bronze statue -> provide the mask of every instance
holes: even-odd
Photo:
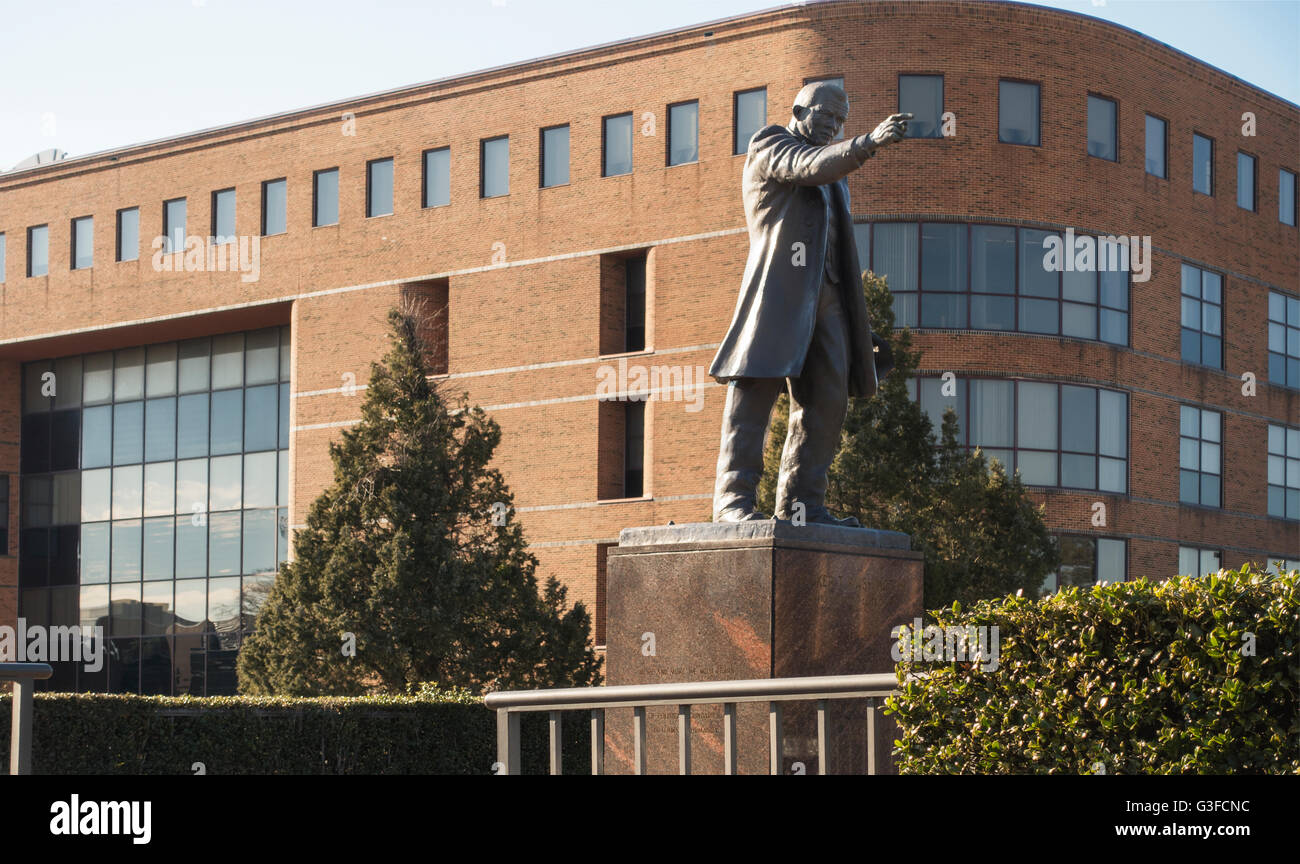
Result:
[[[788,386],[791,404],[776,497],[776,518],[859,527],[857,518],[836,519],[824,505],[828,470],[839,444],[849,396],[871,396],[888,368],[877,369],[872,334],[863,292],[845,178],[884,145],[903,140],[911,114],[892,114],[871,133],[833,143],[848,115],[849,103],[841,87],[828,81],[806,85],[796,97],[790,124],[766,126],[751,137],[743,175],[743,199],[750,240],[750,250],[734,318],[709,371],[715,379],[728,384],[713,505],[715,522],[769,519],[756,508],[756,492],[762,469],[763,444],[772,408],[782,388]]]

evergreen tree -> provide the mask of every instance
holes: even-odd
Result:
[[[512,496],[499,472],[488,466],[501,437],[498,425],[462,395],[452,409],[429,377],[416,317],[392,310],[392,346],[382,363],[373,364],[360,422],[330,446],[334,481],[310,506],[306,528],[296,536],[294,561],[284,564],[237,662],[241,691],[249,694],[347,695],[373,691],[404,692],[428,682],[474,690],[599,684],[599,659],[590,649],[591,618],[581,602],[568,607],[565,589],[552,577],[539,592],[535,557],[528,552],[520,525],[513,518]]]
[[[909,533],[914,547],[925,555],[925,604],[927,609],[1020,591],[1035,597],[1046,575],[1057,566],[1057,550],[1042,518],[1042,508],[1034,505],[1017,475],[1008,476],[1000,462],[989,463],[979,450],[968,454],[959,443],[956,416],[946,411],[938,439],[929,418],[908,392],[908,382],[915,377],[922,353],[912,348],[910,329],[894,329],[893,301],[884,278],[867,272],[862,281],[874,330],[891,348],[895,366],[872,399],[850,398],[841,445],[829,472],[826,505],[839,515],[855,515],[865,526]],[[765,471],[759,487],[759,509],[771,512],[788,417],[788,397],[783,395],[777,403],[765,452]]]

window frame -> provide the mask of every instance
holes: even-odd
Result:
[[[1276,488],[1281,490],[1283,498],[1281,515],[1275,515],[1268,506],[1267,496],[1266,500],[1265,515],[1269,518],[1289,522],[1300,522],[1300,512],[1293,516],[1287,516],[1287,494],[1291,489],[1300,492],[1300,485],[1294,486],[1290,485],[1288,463],[1300,458],[1300,452],[1290,455],[1288,444],[1288,432],[1293,432],[1300,436],[1300,426],[1289,426],[1285,422],[1277,423],[1269,421],[1266,425],[1266,439],[1265,443],[1266,463],[1265,480],[1266,496]],[[1282,459],[1282,482],[1280,486],[1271,482],[1268,477],[1267,462],[1275,457]],[[1268,437],[1274,427],[1281,429],[1282,441],[1282,452],[1278,453],[1271,449]]]
[[[218,234],[218,201],[220,196],[230,192],[233,200],[237,202],[235,186],[212,191],[210,202],[211,237],[213,245],[225,245],[236,242],[237,232],[237,227],[231,235]],[[232,205],[232,226],[237,218],[237,203]]]
[[[93,269],[94,255],[93,241],[94,231],[93,214],[79,217],[75,217],[70,220],[70,243],[69,247],[70,257],[70,271]],[[90,263],[82,267],[77,265],[77,245],[79,237],[78,222],[89,221],[91,233],[91,246]]]
[[[572,177],[572,133],[571,124],[567,122],[541,127],[539,131],[539,158],[538,189],[562,188],[571,185]],[[546,183],[546,133],[560,129],[565,129],[569,130],[568,146],[566,156],[566,164],[568,169],[564,183]]]
[[[601,121],[601,178],[628,176],[633,174],[635,169],[635,115],[631,110],[602,116]],[[607,173],[608,161],[608,149],[610,137],[609,121],[626,117],[629,121],[629,171],[613,174]]]
[[[480,138],[479,143],[480,167],[479,188],[480,200],[485,200],[508,197],[510,193],[509,162],[509,146],[510,134],[505,134]],[[506,141],[506,167],[505,192],[499,194],[487,195],[487,149],[489,145],[500,141]]]
[[[907,135],[907,140],[929,141],[930,140],[943,140],[943,117],[946,105],[946,93],[944,76],[943,72],[916,72],[911,71],[898,73],[895,80],[896,88],[896,103],[898,112],[903,114],[902,97],[902,81],[903,77],[914,78],[937,78],[939,82],[939,103],[940,109],[936,124],[936,135],[919,136]]]
[[[1212,553],[1218,557],[1219,569],[1224,569],[1224,550],[1220,547],[1199,546],[1178,541],[1178,553],[1181,558],[1182,549],[1190,549],[1196,552],[1198,560],[1198,569],[1201,556],[1206,553]],[[1190,575],[1194,578],[1203,578],[1207,573],[1193,574],[1184,574],[1180,572],[1178,575]]]
[[[1268,380],[1270,384],[1288,389],[1300,389],[1300,373],[1294,383],[1289,382],[1291,366],[1293,360],[1300,368],[1300,354],[1294,355],[1290,354],[1290,331],[1300,329],[1300,326],[1289,324],[1288,308],[1291,303],[1300,303],[1300,297],[1295,297],[1284,292],[1270,289],[1266,317],[1269,332],[1266,338],[1265,347],[1269,365],[1268,370]],[[1282,343],[1283,351],[1279,354],[1273,351],[1270,344],[1271,332],[1274,326],[1280,327],[1282,332]],[[1272,378],[1272,363],[1275,356],[1281,356],[1283,377],[1280,381]],[[1282,315],[1280,319],[1273,317],[1272,308],[1274,295],[1281,299]]]
[[[1168,181],[1169,177],[1169,122],[1167,118],[1148,112],[1144,112],[1144,128],[1143,132],[1144,146],[1143,162],[1145,175]],[[1146,118],[1157,120],[1161,123],[1162,135],[1162,152],[1161,157],[1164,174],[1155,174],[1146,169],[1147,141]]]
[[[261,191],[260,236],[265,237],[288,233],[288,199],[287,176],[261,181]],[[272,234],[267,234],[268,212],[268,190],[270,186],[279,183],[284,184],[285,196],[284,229]]]
[[[26,232],[27,236],[26,251],[26,278],[39,278],[48,277],[50,258],[49,252],[50,240],[49,223],[28,226]],[[44,265],[44,272],[39,274],[34,272],[33,242],[36,230],[44,229],[45,246]]]
[[[1278,199],[1279,207],[1278,220],[1282,224],[1293,228],[1297,226],[1297,203],[1296,198],[1297,176],[1296,172],[1279,166],[1278,173]],[[1281,189],[1283,175],[1289,176],[1291,180],[1291,211],[1289,215],[1290,222],[1283,218]]]
[[[696,98],[668,104],[665,110],[666,133],[665,138],[665,167],[675,167],[683,165],[699,164],[701,160],[700,131],[700,100]],[[695,159],[681,162],[672,162],[673,126],[672,117],[674,108],[681,108],[690,105],[695,105]]]
[[[450,145],[424,149],[421,154],[421,209],[427,210],[450,206],[451,202],[451,174]],[[436,204],[429,204],[429,166],[428,159],[430,154],[444,151],[447,152],[448,180],[448,194],[446,203]]]
[[[341,172],[339,166],[330,168],[313,170],[312,187],[312,228],[336,226],[340,224],[342,214],[341,201]],[[319,222],[320,186],[320,177],[332,173],[336,177],[335,188],[335,218],[333,222],[323,223]]]
[[[1077,531],[1052,532],[1053,541],[1057,544],[1059,551],[1059,539],[1064,537],[1073,538],[1082,538],[1092,541],[1093,556],[1092,561],[1092,586],[1100,583],[1099,565],[1100,567],[1099,543],[1104,540],[1121,543],[1123,547],[1124,581],[1129,581],[1130,547],[1127,537],[1122,537],[1111,535],[1093,534]],[[1054,580],[1054,585],[1049,593],[1046,589],[1046,579],[1040,590],[1040,594],[1054,593],[1060,590],[1059,576],[1059,565],[1057,570],[1048,575]]]
[[[1042,109],[1043,105],[1042,82],[1033,80],[1010,77],[1000,77],[998,81],[998,142],[1020,146],[1044,147],[1043,138]],[[1003,98],[1002,87],[1004,83],[1034,86],[1037,94],[1036,119],[1036,142],[1018,142],[1006,140],[1002,136],[1002,122],[1001,111]]]
[[[1193,193],[1214,197],[1216,180],[1215,160],[1216,156],[1216,142],[1214,138],[1203,134],[1193,129],[1192,157],[1191,176]],[[1210,147],[1208,177],[1208,191],[1203,191],[1196,188],[1196,138],[1207,141]]]
[[[365,218],[370,219],[393,215],[396,211],[396,183],[395,160],[393,156],[367,160],[365,166],[365,203],[364,208]],[[389,203],[389,211],[385,213],[372,213],[373,199],[373,179],[372,172],[374,167],[385,162],[389,163],[392,173],[392,192]]]
[[[1179,326],[1179,363],[1186,365],[1203,367],[1220,371],[1225,371],[1227,346],[1226,331],[1226,301],[1228,280],[1225,273],[1213,269],[1201,267],[1186,261],[1180,261]],[[1200,344],[1203,349],[1205,336],[1216,336],[1204,330],[1204,312],[1199,316],[1202,323],[1198,328],[1190,328],[1182,325],[1181,298],[1192,296],[1182,293],[1182,267],[1187,267],[1197,272],[1201,293],[1194,298],[1201,308],[1206,304],[1219,307],[1220,333],[1216,335],[1219,340],[1219,356],[1217,364],[1206,363],[1203,350],[1199,361],[1191,361],[1184,358],[1182,348],[1182,331],[1191,329],[1200,336]],[[1220,300],[1216,303],[1203,299],[1204,277],[1206,273],[1218,276],[1220,285]]]
[[[1098,92],[1088,91],[1085,98],[1087,110],[1085,120],[1085,153],[1090,158],[1095,158],[1117,164],[1121,162],[1121,149],[1120,134],[1121,124],[1119,100],[1103,95]],[[1089,148],[1090,140],[1087,130],[1087,126],[1090,119],[1092,102],[1093,99],[1110,103],[1114,110],[1112,133],[1112,143],[1115,155],[1113,159],[1091,153]]]
[[[137,206],[116,209],[115,228],[115,263],[125,263],[139,260],[140,237],[139,230],[140,207]],[[136,239],[134,253],[134,257],[130,258],[123,257],[123,239],[122,235],[123,223],[122,219],[123,213],[135,211],[136,227]]]
[[[733,111],[732,122],[732,156],[738,156],[748,155],[748,143],[752,136],[767,125],[767,86],[761,86],[743,90],[733,91],[732,106]],[[764,111],[763,124],[758,127],[744,143],[743,150],[739,138],[739,119],[740,97],[761,92],[763,96]]]
[[[1178,402],[1179,410],[1179,424],[1178,431],[1180,459],[1178,464],[1179,478],[1178,505],[1184,507],[1196,507],[1211,510],[1225,511],[1226,473],[1226,464],[1224,459],[1225,411],[1185,402]],[[1197,501],[1193,502],[1182,499],[1181,476],[1183,471],[1194,472],[1197,476]],[[1203,479],[1207,476],[1217,476],[1219,480],[1218,504],[1207,504],[1202,501]],[[1195,441],[1197,446],[1197,469],[1191,469],[1182,467],[1181,448],[1183,439]],[[1206,443],[1218,447],[1219,473],[1203,471],[1202,448]],[[1197,411],[1197,433],[1195,437],[1183,434],[1181,426],[1181,413],[1183,408],[1190,408]],[[1215,442],[1203,437],[1204,421],[1203,416],[1206,412],[1218,415],[1219,441]]]
[[[1253,213],[1258,213],[1259,209],[1258,182],[1259,160],[1256,155],[1238,148],[1236,164],[1236,203],[1238,208]],[[1241,203],[1241,174],[1243,159],[1249,160],[1251,177],[1250,199],[1251,207],[1244,207]]]

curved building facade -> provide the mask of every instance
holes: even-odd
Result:
[[[966,440],[1021,471],[1066,552],[1061,582],[1163,575],[1300,555],[1300,249],[1295,200],[1300,108],[1147,37],[1093,18],[1013,3],[831,2],[792,6],[0,174],[0,474],[8,484],[5,557],[0,557],[0,625],[104,625],[111,650],[101,671],[61,663],[51,687],[163,693],[230,693],[234,656],[309,504],[332,477],[327,444],[358,419],[370,363],[384,353],[386,310],[414,298],[427,310],[437,376],[490,412],[504,430],[498,459],[540,564],[593,609],[603,643],[604,553],[624,526],[707,520],[724,391],[704,373],[730,318],[748,247],[738,191],[746,141],[758,127],[787,121],[793,96],[809,79],[841,78],[853,106],[846,132],[859,135],[899,108],[917,114],[916,137],[884,151],[848,179],[861,259],[891,281],[899,322],[913,327],[924,358],[914,391],[928,411],[956,408]]]

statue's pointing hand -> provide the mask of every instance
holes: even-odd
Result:
[[[869,136],[877,148],[900,141],[906,136],[908,123],[914,115],[910,113],[897,113],[882,121]]]

